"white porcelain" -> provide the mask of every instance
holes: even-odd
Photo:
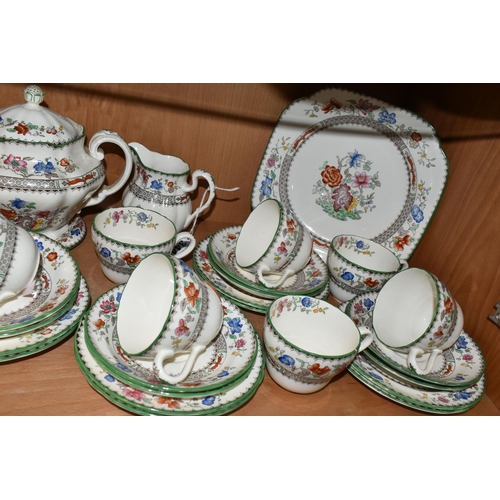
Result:
[[[136,142],[129,143],[134,159],[134,169],[132,178],[125,188],[122,199],[122,204],[126,206],[133,205],[151,209],[163,214],[173,222],[179,231],[185,229],[210,206],[215,197],[216,186],[212,175],[201,169],[196,170],[190,175],[191,183],[189,185],[190,166],[181,159],[171,155],[166,155],[151,151],[144,146]],[[208,184],[208,198],[193,212],[190,194],[197,189],[199,179],[204,179]]]
[[[133,164],[131,152],[126,142],[117,133],[107,130],[100,130],[90,139],[88,147],[85,146],[85,128],[69,118],[63,117],[41,105],[45,94],[38,86],[32,85],[24,90],[25,104],[12,106],[0,111],[0,212],[19,226],[44,234],[55,240],[67,232],[70,222],[81,209],[101,203],[105,198],[121,189],[131,173]],[[112,185],[104,185],[105,178],[104,153],[99,147],[104,143],[113,143],[123,150],[125,157],[125,165],[121,174]]]
[[[289,391],[306,394],[318,391],[327,385],[333,377],[342,371],[350,364],[357,354],[367,348],[373,340],[373,333],[366,327],[358,327],[346,314],[327,302],[306,296],[289,296],[275,300],[271,305],[264,324],[263,337],[265,348],[268,354],[268,362],[276,369],[269,372],[278,384]],[[274,377],[276,371],[280,373],[280,377]]]
[[[0,214],[0,304],[13,299],[23,292],[33,284],[35,277],[40,265],[41,259],[39,250],[31,235],[27,231],[7,220],[4,216]]]
[[[330,291],[335,298],[342,302],[349,300],[357,295],[373,291],[379,291],[388,280],[401,270],[408,268],[408,263],[400,259],[389,249],[369,239],[354,235],[342,234],[334,237],[330,244],[327,255],[327,262],[330,278]]]
[[[111,375],[94,359],[85,342],[83,325],[82,324],[75,335],[76,359],[88,382],[107,399],[121,407],[138,414],[149,415],[221,415],[237,409],[251,398],[262,382],[264,375],[263,355],[259,338],[255,335],[257,346],[257,355],[253,364],[248,373],[239,383],[227,390],[223,387],[203,395],[198,395],[191,397],[184,395],[178,397],[152,394],[125,383]]]
[[[235,254],[236,246],[242,226],[231,226],[220,230],[210,236],[207,251],[209,261],[221,276],[235,287],[246,293],[256,297],[273,300],[279,296],[292,294],[313,296],[321,292],[327,285],[329,276],[327,266],[314,251],[305,267],[288,278],[280,285],[273,288],[269,288],[261,284],[253,273],[241,268],[235,261]],[[269,275],[269,281],[276,280],[276,275]]]
[[[448,161],[433,127],[420,116],[377,99],[342,89],[326,88],[290,104],[281,115],[271,135],[254,181],[251,203],[253,209],[265,199],[273,198],[290,207],[297,218],[313,236],[315,249],[325,261],[330,241],[338,234],[345,233],[366,237],[388,248],[401,258],[408,260],[420,241],[436,210],[448,177]]]
[[[348,368],[351,375],[375,391],[393,401],[408,407],[429,413],[444,414],[462,413],[477,405],[485,393],[485,374],[476,382],[466,387],[453,389],[449,388],[435,389],[427,388],[401,380],[372,362],[366,357],[365,353],[361,353]]]
[[[178,259],[163,253],[154,253],[143,259],[132,273],[124,288],[117,314],[116,327],[120,346],[127,355],[154,359],[155,374],[161,380],[172,385],[181,382],[189,376],[197,357],[219,333],[222,325],[223,315],[222,306],[216,293],[212,288],[200,280],[188,266]],[[190,354],[179,374],[175,376],[169,375],[163,365],[165,361],[186,353]]]
[[[236,242],[235,255],[235,260],[238,266],[247,271],[254,273],[259,282],[268,288],[276,288],[283,284],[287,279],[303,269],[309,261],[313,250],[313,243],[310,235],[295,218],[290,210],[274,199],[270,199],[263,202],[254,209],[244,223]]]
[[[36,275],[32,293],[28,295],[18,295],[15,299],[7,301],[0,305],[0,337],[5,337],[27,332],[53,321],[75,297],[79,287],[81,275],[77,262],[67,249],[55,241],[41,234],[29,233],[35,242],[41,255],[41,264]]]
[[[435,360],[449,342],[455,342],[463,328],[456,328],[457,316],[457,305],[446,286],[431,273],[425,270],[417,268],[410,268],[400,272],[388,281],[379,293],[374,307],[372,321],[374,333],[379,341],[390,349],[408,354],[408,366],[418,374],[425,375],[432,371]],[[425,367],[419,365],[417,358],[425,353],[430,353]]]
[[[175,257],[180,259],[191,253],[197,243],[194,237],[190,232],[177,232],[174,223],[164,216],[156,212],[136,207],[117,207],[107,209],[95,215],[92,224],[91,234],[95,249],[101,265],[102,270],[106,277],[115,283],[120,284],[125,283],[139,263],[150,254],[159,252],[171,254],[177,244],[181,241],[188,242],[187,246],[175,253]]]
[[[67,308],[63,311],[52,321],[28,332],[5,338],[0,338],[0,362],[5,362],[39,353],[47,349],[68,336],[77,328],[90,303],[90,296],[86,280],[82,277],[78,291],[73,302],[69,303]]]
[[[151,393],[165,395],[187,395],[191,396],[212,391],[221,387],[228,388],[240,382],[254,362],[257,352],[256,337],[254,328],[238,307],[221,298],[224,316],[222,328],[214,340],[207,345],[207,349],[198,356],[189,377],[173,386],[165,384],[155,376],[153,360],[127,356],[123,351],[119,342],[116,329],[116,315],[121,298],[124,285],[119,285],[102,294],[92,305],[85,321],[85,340],[92,355],[100,365],[116,378],[137,388]],[[179,363],[183,363],[187,355],[179,355],[180,361],[172,361],[165,365],[165,369],[172,374],[180,373],[182,367]]]

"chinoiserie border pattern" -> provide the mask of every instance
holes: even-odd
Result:
[[[190,198],[183,195],[165,195],[158,193],[153,193],[147,190],[142,188],[133,182],[129,184],[129,186],[131,191],[134,195],[143,200],[162,206],[169,206],[184,205],[190,202]]]
[[[0,290],[2,290],[5,283],[5,279],[7,278],[11,264],[12,258],[15,252],[16,244],[16,225],[6,222],[4,223],[5,230],[5,234],[6,234],[3,248],[2,253],[0,260]]]

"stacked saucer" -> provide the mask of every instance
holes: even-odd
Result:
[[[425,375],[418,374],[408,367],[408,356],[404,354],[386,347],[375,335],[372,344],[363,352],[358,355],[348,369],[353,376],[375,391],[391,400],[414,409],[435,414],[448,414],[465,412],[480,402],[485,390],[485,361],[480,349],[471,336],[462,330],[457,339],[450,345],[445,345],[442,353],[437,356],[430,372]],[[361,294],[340,306],[357,324],[372,328],[372,312],[377,299],[377,292]],[[427,362],[428,354],[423,354],[418,362],[424,366]]]
[[[174,384],[163,383],[155,375],[153,361],[144,358],[128,356],[121,347],[116,327],[118,311],[124,285],[119,285],[100,295],[85,315],[75,338],[75,356],[88,383],[104,397],[121,408],[140,415],[222,415],[237,409],[251,398],[263,380],[264,372],[264,358],[260,340],[252,325],[237,306],[222,298],[223,316],[223,326],[216,337],[198,357],[190,374],[184,381]],[[165,368],[174,374],[182,360],[182,355]]]
[[[328,286],[329,278],[328,268],[316,252],[313,253],[306,267],[295,275],[290,277],[281,285],[275,288],[268,288],[258,282],[255,276],[237,265],[235,261],[235,255],[236,242],[242,226],[232,226],[219,231],[199,242],[193,253],[194,269],[200,277],[208,282],[224,297],[243,308],[262,313],[266,313],[269,306],[276,298],[289,295],[304,295],[324,299],[328,298],[329,290]]]
[[[30,233],[38,247],[41,257],[40,264],[30,293],[22,294],[0,305],[0,363],[20,358],[46,350],[73,333],[76,329],[80,320],[90,304],[89,290],[86,280],[81,276],[79,268],[75,260],[64,246],[41,234]]]

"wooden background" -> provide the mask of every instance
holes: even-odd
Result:
[[[450,164],[449,179],[439,208],[423,239],[410,261],[410,265],[426,268],[445,282],[464,311],[466,331],[473,336],[485,355],[487,366],[487,396],[498,410],[500,402],[500,329],[488,319],[500,297],[500,170],[499,166],[500,140],[500,84],[362,84],[340,83],[302,84],[44,84],[40,82],[27,82],[22,84],[0,84],[0,109],[23,101],[22,92],[26,84],[37,83],[46,91],[45,103],[53,110],[86,126],[87,140],[97,131],[104,128],[116,131],[128,142],[140,142],[152,150],[181,157],[194,169],[202,168],[212,173],[218,186],[225,188],[240,187],[236,192],[217,191],[217,201],[198,223],[215,222],[221,226],[242,224],[251,211],[250,200],[253,183],[269,138],[281,113],[290,102],[325,87],[336,86],[364,93],[418,113],[432,124],[438,132]],[[107,183],[114,181],[123,164],[122,154],[114,145],[106,145]],[[120,201],[121,193],[104,201],[102,207],[92,207],[92,213]],[[199,205],[203,188],[194,195],[193,206]]]

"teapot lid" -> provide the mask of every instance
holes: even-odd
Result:
[[[32,144],[47,144],[53,147],[62,147],[81,138],[85,132],[84,126],[78,124],[69,118],[60,115],[39,104],[43,103],[44,93],[38,85],[30,85],[24,89],[24,96],[26,103],[11,106],[0,111],[0,142],[12,142]]]

